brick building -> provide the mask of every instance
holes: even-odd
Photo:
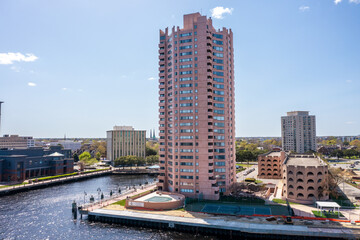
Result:
[[[69,173],[73,173],[73,166],[74,162],[71,156],[71,150],[63,149],[59,146],[54,146],[47,149],[40,148],[18,149],[6,149],[0,150],[0,181],[24,181],[25,179],[34,178],[42,176],[57,175]]]
[[[286,157],[286,155],[284,151],[273,151],[268,153],[264,154],[258,156],[258,178],[269,179],[281,179],[282,177],[282,172],[281,170],[282,164]]]

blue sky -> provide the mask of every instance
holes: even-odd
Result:
[[[50,1],[46,0],[1,0],[0,7],[0,101],[4,101],[2,116],[2,134],[30,135],[36,137],[91,137],[104,137],[113,125],[132,125],[138,129],[158,128],[158,49],[159,29],[182,25],[182,14],[199,12],[210,17],[214,14],[213,23],[216,28],[227,27],[234,31],[236,98],[236,136],[280,136],[280,117],[290,110],[308,110],[317,117],[317,135],[360,135],[360,0],[299,0],[195,1],[191,0],[177,1],[162,0],[157,1],[77,0]]]

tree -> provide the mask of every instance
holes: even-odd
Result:
[[[331,158],[332,157],[342,158],[344,155],[343,151],[338,149],[335,150],[330,153]]]
[[[78,162],[79,161],[79,157],[77,153],[74,153],[73,156],[74,162]]]
[[[123,157],[120,157],[116,159],[115,158],[114,165],[117,166],[122,166],[124,170],[125,165],[127,165],[127,160],[125,156],[121,156]]]
[[[159,163],[159,155],[153,155],[146,157],[146,162],[148,165],[152,165],[158,163]]]
[[[91,158],[91,154],[88,152],[87,151],[83,152],[81,155],[80,153],[79,159],[82,160],[87,160]]]
[[[257,156],[254,156],[254,155],[251,151],[247,150],[240,150],[236,152],[236,161],[239,162],[244,162],[255,161]]]
[[[351,147],[352,146],[356,146],[357,150],[360,151],[360,140],[358,139],[356,139],[350,142]]]
[[[137,163],[136,161],[137,166],[141,166],[145,164],[146,162],[146,160],[142,157],[137,157]]]
[[[346,157],[350,157],[349,158],[354,156],[358,156],[359,154],[360,153],[353,149],[348,149],[343,151],[343,155]]]
[[[146,146],[146,156],[157,155],[157,151],[154,149],[148,146]]]
[[[96,155],[96,159],[99,161],[101,157],[101,153],[99,152],[97,152]]]

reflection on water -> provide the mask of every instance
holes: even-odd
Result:
[[[84,219],[72,220],[71,208],[71,204],[74,199],[80,204],[84,202],[84,191],[87,192],[86,201],[88,202],[91,194],[97,199],[98,195],[97,190],[99,187],[107,198],[111,190],[116,191],[119,186],[123,187],[136,184],[142,184],[146,181],[153,181],[147,176],[123,176],[113,175],[67,184],[15,194],[10,196],[0,197],[0,239],[70,239],[74,240],[79,239],[143,239],[185,239],[189,240],[194,239],[217,239],[213,237],[195,236],[191,234],[154,230],[145,228],[125,227],[127,226],[98,223],[91,223]]]

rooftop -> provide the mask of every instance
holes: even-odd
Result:
[[[307,155],[303,154],[305,155],[290,155],[285,163],[286,165],[303,166],[321,166],[325,165],[322,161],[322,160],[317,157],[313,155]]]
[[[281,156],[281,152],[269,152],[271,153],[267,154],[267,156],[276,157],[280,157]]]

